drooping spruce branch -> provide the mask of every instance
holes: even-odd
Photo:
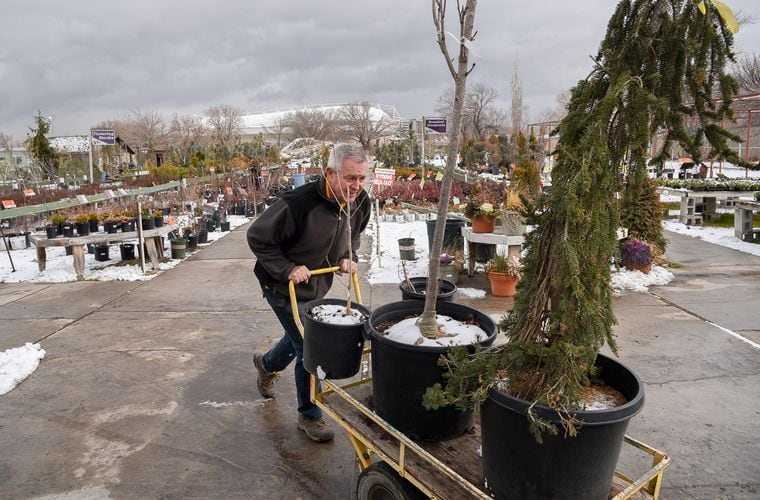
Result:
[[[450,375],[445,393],[440,387],[428,392],[427,403],[438,404],[476,402],[498,378],[506,378],[510,394],[560,410],[577,409],[584,386],[588,384],[599,349],[606,343],[616,352],[610,280],[610,262],[617,249],[617,229],[620,223],[618,195],[622,188],[624,165],[630,178],[639,179],[646,175],[646,157],[649,139],[658,128],[667,130],[667,141],[677,141],[697,161],[704,141],[712,148],[710,154],[737,159],[722,139],[730,136],[721,127],[722,120],[731,118],[730,103],[736,89],[725,69],[731,57],[732,36],[710,3],[702,14],[694,0],[622,0],[610,20],[591,74],[572,89],[568,112],[558,127],[559,137],[551,191],[529,206],[529,223],[537,226],[526,238],[523,279],[518,288],[514,308],[502,323],[510,342],[471,356],[461,353],[449,361]],[[563,422],[570,434],[575,431],[572,419]],[[714,104],[716,86],[720,90],[721,105]]]

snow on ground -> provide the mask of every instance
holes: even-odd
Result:
[[[38,366],[40,361],[45,355],[45,351],[37,344],[27,343],[21,347],[8,349],[0,353],[0,396],[9,392],[19,383],[31,374]]]
[[[65,247],[46,247],[46,271],[39,272],[35,248],[24,249],[24,237],[12,238],[11,258],[16,271],[12,271],[11,264],[4,244],[0,244],[0,282],[13,283],[26,282],[49,283],[69,282],[77,281],[73,266],[73,257],[65,255]],[[151,279],[161,272],[172,268],[179,264],[180,260],[171,260],[159,263],[159,272],[152,271],[152,266],[148,260],[145,267],[146,273],[142,273],[139,265],[122,265],[120,250],[116,244],[109,247],[109,260],[103,262],[95,260],[94,254],[85,254],[84,279],[96,281],[143,281]],[[246,217],[232,215],[227,217],[231,230],[249,221]],[[225,236],[228,232],[215,231],[208,233],[208,245]],[[198,249],[204,248],[207,244],[201,244]],[[170,257],[170,250],[166,250],[165,254]]]
[[[749,253],[755,255],[760,255],[760,244],[745,242],[741,240],[734,235],[734,228],[726,228],[703,226],[688,226],[676,221],[664,221],[663,224],[664,229],[677,233],[701,239],[707,242],[734,249],[745,253]]]

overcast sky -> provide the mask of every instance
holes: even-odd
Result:
[[[161,1],[3,0],[3,27],[0,31],[0,131],[23,141],[37,111],[52,118],[52,135],[85,134],[90,127],[103,120],[126,116],[130,109],[153,110],[168,114],[201,114],[210,105],[231,104],[249,114],[314,104],[360,101],[394,105],[402,117],[432,116],[437,97],[453,83],[435,40],[429,0],[283,0]],[[556,106],[556,96],[586,76],[616,2],[611,0],[536,0],[532,1],[480,0],[475,18],[477,63],[468,84],[482,83],[498,90],[502,108],[507,109],[514,63],[517,59],[530,119],[537,120],[543,111]],[[744,26],[735,39],[738,52],[760,52],[760,23]],[[759,0],[725,0],[731,7],[758,18]],[[455,21],[455,2],[450,0],[448,20]],[[449,31],[459,33],[453,23]]]

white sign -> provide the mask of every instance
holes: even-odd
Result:
[[[380,186],[391,186],[395,180],[395,169],[376,168],[374,171],[373,184]]]

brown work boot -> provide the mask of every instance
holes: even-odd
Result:
[[[263,354],[255,353],[253,357],[253,362],[258,372],[257,383],[257,387],[261,395],[265,398],[275,398],[274,389],[274,383],[279,374],[276,372],[271,372],[267,371],[264,365]]]
[[[316,442],[321,443],[329,441],[334,438],[334,433],[329,428],[326,421],[322,418],[316,420],[312,420],[300,414],[298,415],[298,429],[304,431],[309,438]]]

